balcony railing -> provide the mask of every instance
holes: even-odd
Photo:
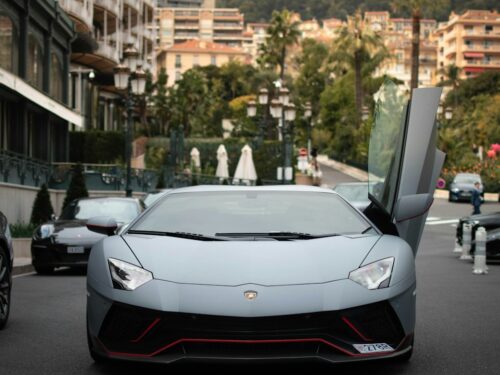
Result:
[[[467,59],[465,63],[465,65],[469,65],[488,66],[495,66],[500,67],[500,60],[487,60],[471,59]]]
[[[116,15],[117,16],[121,15],[120,14],[120,3],[116,0],[94,0],[94,4],[98,5],[110,11]]]
[[[214,33],[214,39],[238,39],[238,40],[243,38],[242,34],[234,33],[236,34],[222,33]]]
[[[140,9],[140,1],[138,0],[123,0],[123,3],[137,10],[138,12]]]
[[[68,13],[72,16],[81,20],[91,29],[93,24],[93,0],[89,0],[85,3],[81,0],[59,0],[61,7]]]
[[[97,54],[105,57],[117,63],[119,62],[119,51],[117,47],[109,44],[107,43],[103,40],[99,40],[98,43],[98,48],[96,52]]]

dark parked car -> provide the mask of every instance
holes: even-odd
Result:
[[[471,200],[472,192],[475,187],[474,184],[478,181],[481,185],[480,189],[482,192],[482,196],[484,196],[483,187],[481,178],[478,174],[460,173],[455,176],[453,181],[450,186],[449,197],[449,202],[456,201],[465,201],[469,202]]]
[[[111,217],[116,220],[120,227],[129,223],[143,211],[143,205],[139,200],[131,198],[86,198],[73,201],[64,209],[60,217],[55,220],[39,226],[34,233],[31,248],[33,265],[36,271],[41,274],[51,274],[56,267],[70,266],[68,267],[86,266],[92,246],[105,236],[89,231],[86,226],[87,220],[91,218],[104,216]]]
[[[12,271],[14,255],[13,256],[12,242],[8,222],[5,216],[0,211],[0,330],[4,328],[8,320],[10,308],[10,298],[12,283]]]
[[[476,215],[465,217],[461,219],[457,228],[457,239],[460,245],[462,245],[463,224],[468,223],[472,224],[472,240],[475,241],[475,231],[480,227],[484,227],[490,237],[495,231],[497,234],[500,229],[500,212],[486,214]],[[500,237],[497,235],[497,239],[487,242],[486,251],[488,261],[500,261]],[[474,254],[475,250],[475,245],[473,242],[471,249],[471,253]]]

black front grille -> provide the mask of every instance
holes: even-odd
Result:
[[[320,344],[329,347],[328,343],[352,352],[352,343],[384,342],[396,347],[404,337],[404,332],[396,315],[388,302],[382,302],[351,309],[329,312],[253,318],[214,316],[208,315],[159,312],[116,303],[111,308],[101,328],[99,339],[109,352],[143,354],[148,355],[153,353],[158,354],[169,352],[178,346],[182,346],[185,352],[193,351],[198,353],[210,349],[219,351],[224,348],[230,347],[244,353],[253,353],[257,350],[265,352],[266,345],[276,349],[280,352],[287,346],[295,351],[305,350],[315,352]]]

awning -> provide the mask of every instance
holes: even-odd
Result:
[[[30,85],[20,78],[5,70],[0,67],[0,84],[3,85],[21,95],[32,102],[57,116],[62,119],[78,127],[83,127],[84,121],[82,116],[63,105],[34,88]]]
[[[486,70],[484,68],[476,67],[467,67],[463,69],[467,74],[467,72],[472,73],[482,73]]]
[[[484,53],[476,52],[465,52],[464,55],[467,58],[484,58]]]

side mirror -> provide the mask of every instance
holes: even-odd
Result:
[[[116,220],[110,217],[95,217],[88,220],[86,225],[88,230],[101,234],[108,236],[114,235],[118,227]]]
[[[398,200],[397,205],[395,212],[395,222],[402,222],[408,220],[410,220],[423,215],[429,210],[433,202],[433,196],[429,194],[419,194],[415,195],[411,195],[402,197]]]

